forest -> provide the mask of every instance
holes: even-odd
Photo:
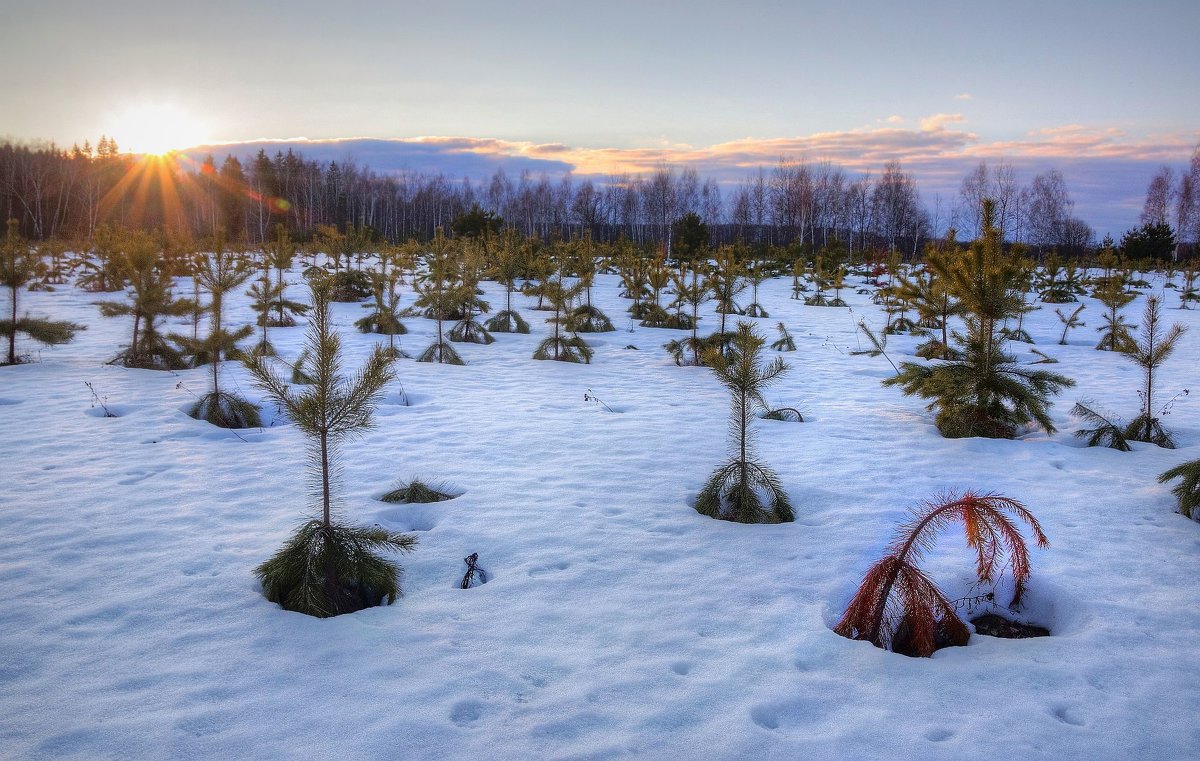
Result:
[[[701,176],[693,169],[662,166],[647,176],[581,177],[520,174],[516,179],[499,170],[485,180],[406,172],[381,174],[351,161],[320,164],[293,150],[245,157],[137,156],[122,152],[114,140],[103,136],[94,147],[88,142],[65,150],[53,145],[0,144],[0,214],[18,221],[20,234],[35,240],[54,238],[90,242],[101,225],[170,230],[183,237],[208,237],[220,231],[229,239],[256,245],[268,240],[280,223],[296,241],[310,241],[323,226],[370,241],[426,240],[474,208],[498,218],[524,236],[566,240],[587,233],[598,243],[622,239],[672,254],[681,219],[703,221],[710,246],[739,241],[758,246],[794,246],[810,253],[836,239],[850,252],[898,251],[906,258],[917,257],[923,246],[953,228],[964,241],[981,235],[981,199],[993,198],[1002,240],[1071,257],[1093,252],[1099,242],[1090,225],[1078,217],[1063,173],[1050,168],[1022,185],[1012,164],[982,162],[963,177],[957,198],[929,202],[899,162],[888,162],[878,175],[852,173],[832,163],[784,160],[751,173],[732,187]],[[1133,245],[1147,248],[1135,258],[1187,257],[1200,236],[1200,151],[1198,147],[1185,171],[1162,167],[1147,186],[1142,214],[1127,232]]]

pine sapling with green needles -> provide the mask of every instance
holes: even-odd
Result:
[[[788,332],[784,323],[780,321],[777,325],[777,329],[780,335],[779,339],[771,344],[771,349],[781,352],[791,352],[796,350],[794,339]]]
[[[1131,440],[1151,443],[1164,448],[1174,448],[1173,438],[1163,427],[1158,412],[1154,410],[1153,397],[1156,371],[1174,351],[1179,340],[1187,329],[1181,324],[1177,323],[1164,331],[1161,316],[1161,299],[1157,296],[1149,296],[1144,310],[1140,341],[1136,342],[1132,348],[1126,352],[1126,356],[1143,370],[1143,384],[1139,395],[1141,402],[1140,414],[1130,423],[1124,435]]]
[[[1078,430],[1074,432],[1075,436],[1085,440],[1088,447],[1105,447],[1127,452],[1131,450],[1123,429],[1119,422],[1095,410],[1092,401],[1081,400],[1075,404],[1072,410],[1073,415],[1080,418],[1092,427]]]
[[[453,258],[453,243],[446,239],[439,227],[430,245],[430,252],[426,260],[426,270],[419,275],[415,287],[419,296],[413,306],[424,309],[425,316],[437,320],[437,339],[418,357],[417,362],[432,362],[459,365],[466,364],[444,336],[443,327],[444,320],[450,319],[453,310],[460,300],[456,291],[456,270]]]
[[[481,323],[475,320],[476,313],[481,315],[490,310],[490,305],[480,298],[478,286],[482,267],[480,256],[482,252],[465,253],[460,259],[458,276],[454,286],[454,292],[457,302],[453,311],[462,316],[448,334],[451,341],[489,345],[495,340]]]
[[[529,334],[530,326],[512,306],[512,295],[516,287],[516,282],[522,274],[524,257],[521,250],[522,242],[518,233],[510,228],[503,231],[495,250],[491,267],[491,276],[505,287],[505,309],[495,314],[486,324],[487,329],[494,333],[514,333]]]
[[[1004,347],[1005,338],[999,329],[1003,321],[1018,314],[1024,305],[1020,293],[1021,269],[1003,254],[999,232],[994,225],[994,204],[985,198],[983,212],[984,234],[967,253],[950,261],[930,260],[938,276],[946,278],[946,287],[962,307],[967,334],[953,334],[962,358],[928,364],[901,362],[899,374],[883,381],[884,385],[899,385],[906,395],[916,395],[931,401],[927,408],[935,411],[938,430],[948,438],[979,436],[994,438],[1013,438],[1021,426],[1036,423],[1051,434],[1055,430],[1048,413],[1051,396],[1075,382],[1061,375],[1018,365]]]
[[[298,393],[271,370],[266,357],[254,355],[244,361],[256,384],[268,398],[280,406],[308,440],[309,471],[314,501],[320,515],[304,522],[276,554],[254,570],[268,598],[284,608],[318,617],[329,617],[396,600],[401,594],[401,568],[392,560],[379,554],[384,551],[410,552],[416,545],[415,537],[380,528],[351,525],[335,520],[337,459],[339,446],[350,438],[361,436],[373,426],[373,415],[385,385],[394,378],[390,357],[379,346],[352,380],[343,377],[340,354],[341,341],[330,320],[330,282],[320,278],[313,283],[312,304],[306,347],[312,358],[313,384]]]
[[[663,292],[671,282],[672,270],[667,266],[664,255],[660,253],[650,264],[646,272],[646,282],[651,292],[651,300],[644,302],[643,318],[640,323],[641,327],[660,328],[668,328],[673,327],[671,314],[661,305],[661,296]]]
[[[453,492],[443,484],[433,485],[415,478],[407,482],[402,483],[379,498],[383,502],[391,503],[414,504],[432,503],[451,500],[460,495]]]
[[[769,313],[758,301],[759,287],[769,277],[766,264],[761,257],[757,255],[752,256],[746,271],[746,275],[751,287],[752,300],[745,310],[745,316],[760,318],[769,318]]]
[[[580,293],[583,287],[577,282],[571,286],[565,285],[561,269],[557,276],[545,280],[542,285],[542,293],[549,301],[553,309],[554,315],[545,321],[553,326],[553,332],[539,344],[533,355],[534,360],[550,360],[589,364],[594,353],[584,340],[571,331],[569,318],[572,302]]]
[[[1159,475],[1158,481],[1165,484],[1177,478],[1181,480],[1171,491],[1176,498],[1178,511],[1186,517],[1191,518],[1200,517],[1200,458],[1171,468]]]
[[[202,258],[194,272],[199,282],[209,292],[211,300],[208,306],[209,334],[203,339],[197,340],[187,336],[175,335],[171,338],[180,345],[184,354],[189,355],[193,367],[209,363],[211,371],[211,390],[199,398],[189,411],[190,416],[224,428],[239,428],[260,427],[261,419],[257,408],[245,399],[220,387],[220,365],[222,358],[237,357],[240,353],[235,344],[253,333],[253,326],[245,325],[235,330],[226,329],[223,322],[223,305],[225,293],[243,284],[253,273],[240,257],[226,251],[222,237],[217,236],[211,255]]]
[[[573,309],[570,316],[571,330],[580,333],[589,333],[612,332],[615,328],[609,318],[597,307],[592,302],[592,288],[597,270],[595,253],[590,232],[585,231],[583,237],[572,242],[573,253],[572,263],[583,289],[583,302]]]
[[[1132,350],[1136,344],[1130,331],[1137,326],[1128,324],[1120,311],[1135,299],[1137,295],[1127,292],[1125,275],[1115,270],[1098,285],[1093,294],[1107,309],[1103,316],[1104,323],[1098,330],[1101,334],[1101,338],[1095,349],[1126,353]]]
[[[37,257],[28,244],[19,234],[17,220],[8,220],[6,238],[0,242],[0,284],[8,287],[11,303],[9,317],[0,320],[0,335],[7,337],[7,360],[3,364],[17,364],[20,360],[16,352],[16,335],[22,333],[40,343],[50,345],[68,343],[76,332],[86,327],[67,321],[59,321],[18,315],[18,291],[35,277],[37,270]]]
[[[117,265],[131,287],[126,302],[98,302],[97,306],[104,317],[132,316],[133,320],[131,341],[128,348],[111,361],[127,367],[160,370],[177,370],[188,366],[182,354],[169,344],[166,337],[159,333],[157,322],[160,318],[192,314],[196,303],[189,299],[174,298],[172,278],[162,254],[162,244],[153,235],[140,231],[126,231],[115,244]]]
[[[395,336],[406,334],[408,330],[400,320],[400,298],[398,285],[402,272],[395,267],[387,271],[368,270],[373,289],[373,303],[363,306],[372,310],[368,315],[356,321],[355,326],[362,332],[388,336],[388,355],[395,358],[407,355],[395,345]]]
[[[696,365],[702,364],[702,353],[708,344],[698,336],[700,306],[710,298],[709,281],[706,276],[707,264],[697,262],[692,264],[690,280],[685,275],[673,274],[674,287],[677,295],[674,306],[682,310],[683,304],[691,307],[687,322],[692,335],[682,340],[674,339],[663,346],[672,356],[677,365],[691,364]]]
[[[759,364],[765,339],[756,334],[752,323],[740,321],[727,352],[709,349],[704,358],[715,376],[731,395],[730,439],[734,455],[711,475],[697,496],[695,509],[702,514],[715,518],[743,523],[788,523],[795,519],[793,509],[778,477],[773,470],[756,460],[752,425],[757,413],[769,411],[762,392],[789,369],[779,356],[765,366]]]
[[[1064,313],[1061,309],[1055,309],[1056,314],[1064,326],[1059,343],[1061,345],[1067,345],[1067,338],[1068,332],[1073,328],[1082,327],[1086,325],[1079,317],[1080,313],[1085,309],[1085,305],[1081,304],[1068,315]]]

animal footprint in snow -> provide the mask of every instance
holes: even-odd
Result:
[[[1085,722],[1076,709],[1065,705],[1058,705],[1052,709],[1052,714],[1055,718],[1064,723],[1073,726],[1084,726]]]
[[[453,706],[450,713],[450,720],[455,724],[461,727],[468,727],[472,726],[481,719],[484,713],[483,708],[483,704],[477,701],[467,700],[469,701],[461,701]]]
[[[532,568],[527,572],[530,577],[537,577],[556,573],[568,569],[571,563],[564,561],[559,562]]]
[[[779,721],[778,714],[772,707],[759,705],[751,709],[750,714],[752,720],[759,726],[769,730],[777,730],[779,727]]]
[[[687,661],[679,661],[672,664],[671,669],[674,673],[683,676],[687,676],[694,667],[694,663]]]

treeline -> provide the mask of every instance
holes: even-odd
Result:
[[[816,250],[836,239],[853,253],[879,249],[914,255],[929,240],[954,227],[960,240],[973,240],[980,232],[979,208],[984,197],[995,200],[998,227],[1005,241],[1075,256],[1096,245],[1093,229],[1076,216],[1063,176],[1057,170],[1044,171],[1022,186],[1011,164],[980,165],[964,177],[958,197],[924,204],[914,177],[890,161],[877,176],[852,174],[835,164],[780,161],[774,168],[761,168],[733,187],[700,177],[694,169],[663,166],[646,176],[619,175],[600,180],[521,174],[514,179],[499,169],[486,181],[410,172],[380,174],[350,161],[321,163],[292,150],[270,156],[262,150],[244,162],[232,153],[224,157],[145,159],[121,152],[114,141],[103,137],[95,148],[0,144],[0,212],[18,221],[22,235],[34,239],[61,237],[90,241],[101,224],[138,228],[168,228],[201,238],[220,232],[255,245],[269,239],[279,223],[297,240],[310,240],[320,226],[364,230],[385,241],[426,240],[475,207],[494,215],[525,236],[568,239],[588,232],[596,242],[622,239],[671,251],[677,221],[690,214],[704,220],[713,245],[735,242],[782,246],[801,243]],[[1200,199],[1193,190],[1200,182],[1200,150],[1187,173],[1159,172],[1148,191],[1143,222],[1172,227],[1172,246],[1194,241],[1200,234]]]

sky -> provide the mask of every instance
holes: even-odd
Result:
[[[1164,163],[1182,169],[1200,140],[1200,2],[1153,2],[857,3],[569,2],[211,2],[197,3],[11,0],[0,34],[0,65],[7,74],[0,95],[0,137],[73,143],[108,134],[127,145],[147,106],[170,106],[186,123],[168,129],[187,145],[260,140],[375,138],[392,140],[388,165],[443,155],[451,172],[467,157],[558,172],[564,162],[580,175],[644,170],[662,162],[693,166],[728,180],[781,158],[834,161],[854,171],[879,171],[884,160],[896,158],[921,181],[927,204],[938,194],[954,195],[963,174],[980,159],[1012,161],[1026,182],[1041,168],[1059,166],[1077,200],[1077,212],[1100,230],[1132,226],[1151,175]]]

